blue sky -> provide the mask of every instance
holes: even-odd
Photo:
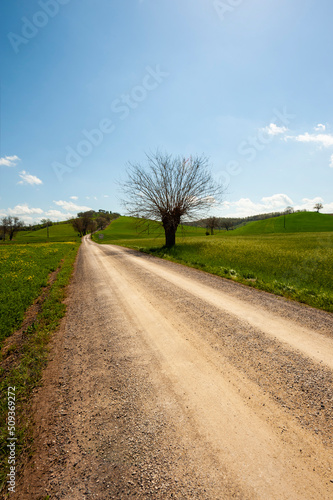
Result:
[[[203,154],[209,157],[213,174],[227,185],[224,203],[214,206],[213,213],[220,216],[242,216],[285,209],[287,205],[311,210],[315,202],[322,201],[325,213],[333,213],[333,68],[331,63],[333,3],[328,0],[173,0],[3,0],[1,7],[1,47],[2,81],[1,88],[0,215],[18,215],[28,223],[48,217],[54,220],[63,220],[86,208],[103,209],[123,212],[119,183],[126,178],[128,162],[145,162],[145,152],[158,150],[185,155]]]

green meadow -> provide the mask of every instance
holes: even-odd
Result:
[[[71,242],[65,242],[61,243],[34,243],[27,245],[18,244],[0,245],[0,315],[1,319],[0,326],[0,343],[8,336],[21,324],[26,310],[39,295],[43,287],[47,286],[48,277],[50,273],[60,267],[64,259],[71,254],[76,253],[78,245]]]
[[[15,387],[16,425],[15,430],[17,439],[16,458],[19,464],[21,452],[29,448],[31,440],[30,420],[26,417],[30,412],[29,408],[32,390],[39,384],[47,358],[49,340],[65,313],[66,307],[63,302],[66,296],[66,287],[70,280],[74,263],[79,246],[75,233],[68,235],[68,225],[50,226],[50,234],[56,241],[45,242],[44,230],[33,232],[28,244],[23,241],[30,236],[28,232],[19,233],[14,241],[0,244],[0,366],[0,392],[5,395],[9,387]],[[7,480],[8,466],[8,450],[7,446],[8,428],[7,421],[8,411],[7,398],[3,397],[0,402],[0,492]],[[26,310],[41,294],[46,289],[43,300],[39,302],[39,310],[21,336],[9,339],[10,344],[6,346],[5,339],[21,326]],[[48,277],[53,270],[58,272],[52,284],[48,284]],[[67,239],[74,241],[62,241]]]
[[[247,235],[279,233],[282,234],[300,232],[333,232],[333,216],[326,214],[322,214],[315,212],[297,212],[299,213],[287,214],[284,216],[275,217],[259,221],[251,222],[236,230],[238,235]]]
[[[1,242],[0,247],[0,343],[16,329],[21,325],[26,310],[40,293],[47,284],[49,274],[59,268],[64,260],[72,253],[76,254],[80,240],[70,224],[61,223],[49,226],[49,238],[47,238],[47,232],[46,228],[35,231],[19,231],[12,241]]]
[[[13,241],[15,243],[32,243],[55,242],[66,242],[68,241],[79,242],[81,239],[74,230],[71,224],[62,223],[58,224],[54,224],[49,227],[49,238],[47,235],[47,228],[40,229],[35,231],[22,231],[18,232]]]
[[[112,222],[108,228],[100,233],[103,237],[99,237],[98,233],[93,236],[95,241],[106,244],[111,243],[132,248],[193,267],[270,292],[322,309],[333,312],[333,217],[329,215],[305,212],[254,222],[233,231],[215,231],[214,236],[206,236],[204,228],[185,227],[178,230],[175,247],[167,250],[164,246],[164,236],[159,223],[150,222],[148,227],[141,226],[137,219],[122,217]]]

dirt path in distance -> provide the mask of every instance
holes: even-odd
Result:
[[[60,331],[53,341],[50,362],[44,374],[44,385],[35,393],[34,404],[36,419],[34,456],[26,466],[13,499],[43,499],[48,494],[51,499],[117,498],[250,499],[328,499],[333,497],[333,372],[333,315],[317,310],[195,270],[116,246],[95,244],[86,237],[81,248],[68,301],[68,311]]]

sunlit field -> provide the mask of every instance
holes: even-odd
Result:
[[[177,234],[176,246],[170,249],[165,249],[163,234],[159,225],[152,222],[149,231],[139,233],[135,228],[135,220],[125,217],[121,217],[110,225],[103,233],[102,239],[96,234],[93,239],[101,243],[112,243],[133,248],[200,269],[230,279],[320,308],[333,312],[333,231],[281,233],[239,235],[244,229],[233,231],[217,231],[214,236],[203,236],[206,231],[202,228],[185,228],[182,234],[181,229]],[[253,223],[255,233],[258,229],[255,224],[267,224],[266,220]],[[314,219],[307,224],[302,218],[303,227],[309,228]],[[291,224],[293,217],[299,214],[293,214],[286,220]]]
[[[47,228],[40,229],[35,231],[22,231],[18,232],[14,239],[14,242],[21,243],[41,243],[50,241],[51,242],[79,241],[80,241],[80,237],[78,237],[77,232],[73,229],[72,224],[62,223],[60,224],[54,224],[49,227],[49,238],[47,235]]]
[[[48,277],[49,273],[56,270],[60,266],[62,259],[69,254],[77,251],[77,244],[70,242],[52,243],[21,245],[13,244],[0,246],[0,315],[1,319],[0,326],[0,342],[22,323],[25,311],[39,294],[42,288],[47,285]]]

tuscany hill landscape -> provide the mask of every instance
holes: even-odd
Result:
[[[11,498],[80,498],[93,488],[98,498],[166,498],[171,491],[176,498],[222,498],[237,496],[244,498],[328,498],[333,494],[332,445],[332,395],[333,216],[314,212],[297,212],[252,222],[228,231],[215,228],[213,236],[203,227],[184,225],[178,228],[175,247],[165,248],[163,230],[158,222],[120,216],[103,229],[81,239],[70,223],[59,223],[34,231],[19,231],[12,241],[0,242],[1,299],[0,304],[1,392],[15,386],[16,426],[16,494]],[[1,445],[1,493],[5,499],[8,466],[7,446]],[[1,403],[1,443],[8,439],[7,402],[4,397]],[[247,428],[248,450],[244,452],[241,435]],[[262,469],[259,480],[255,464]],[[234,454],[224,451],[234,445]]]
[[[1,58],[4,68],[1,88],[0,229],[0,500],[333,500],[333,66],[327,62],[328,47],[333,46],[333,0],[285,1],[204,0],[198,1],[118,1],[23,0],[3,1]]]

